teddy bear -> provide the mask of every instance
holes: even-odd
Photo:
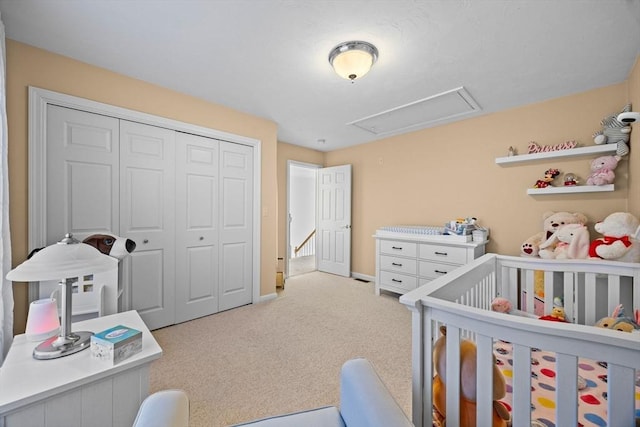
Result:
[[[630,138],[631,126],[627,123],[621,122],[617,120],[617,116],[621,113],[631,111],[631,104],[627,104],[620,113],[616,113],[606,117],[601,122],[602,130],[599,131],[593,134],[594,142],[597,144],[617,144],[616,155],[622,157],[629,153],[629,148],[628,143]]]
[[[521,245],[521,256],[530,257],[535,257],[539,256],[540,244],[550,238],[557,229],[562,226],[568,224],[577,224],[586,225],[588,221],[587,217],[583,213],[558,212],[548,211],[543,214],[543,230],[525,240]],[[550,245],[543,250],[553,252],[555,245]]]
[[[539,254],[541,258],[552,259],[588,259],[590,243],[590,235],[586,226],[582,224],[567,224],[560,227],[553,233],[551,237],[539,245],[540,249]],[[554,244],[555,248],[552,252],[545,249]]]
[[[607,155],[609,156],[602,156],[595,159],[591,162],[590,169],[591,172],[587,179],[586,184],[589,185],[598,185],[596,186],[611,184],[615,181],[615,176],[614,170],[615,170],[621,158],[618,156]]]
[[[463,339],[460,344],[460,427],[475,427],[476,423],[477,351],[477,347],[471,340]],[[440,326],[441,335],[435,343],[433,353],[434,366],[436,373],[433,379],[433,404],[435,419],[441,426],[446,425],[446,326]],[[510,415],[507,409],[499,400],[506,395],[506,383],[503,375],[497,367],[494,359],[493,370],[493,406],[492,427],[506,427],[510,420]]]
[[[616,212],[609,215],[602,221],[595,224],[594,229],[604,236],[591,242],[589,249],[589,257],[625,262],[640,262],[640,240],[638,240],[638,234],[640,231],[640,223],[636,217],[632,214],[627,212]]]

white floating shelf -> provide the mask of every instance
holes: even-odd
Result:
[[[533,188],[527,189],[527,195],[532,195],[565,194],[579,193],[598,192],[607,192],[614,191],[614,184],[607,184],[609,185],[595,186],[591,185],[579,186],[564,186],[540,188]]]
[[[496,164],[506,164],[540,160],[557,158],[585,156],[611,153],[612,154],[616,152],[617,144],[604,144],[602,145],[598,145],[561,150],[538,153],[501,157],[495,159]]]

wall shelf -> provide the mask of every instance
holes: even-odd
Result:
[[[527,189],[527,195],[538,195],[561,194],[581,193],[592,192],[607,192],[614,191],[614,184],[607,184],[609,185],[594,186],[596,185],[572,186],[564,186],[540,188],[531,188]]]
[[[495,163],[500,165],[542,160],[558,158],[563,158],[585,156],[603,155],[610,154],[615,154],[617,148],[617,144],[602,144],[604,145],[599,145],[546,152],[502,157],[495,158]],[[613,191],[611,190],[600,190],[603,191]]]

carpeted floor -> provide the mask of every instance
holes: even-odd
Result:
[[[398,302],[398,295],[386,294],[376,297],[373,283],[367,283],[319,272],[312,272],[287,279],[285,289],[279,292],[278,298],[264,303],[246,306],[154,331],[154,335],[163,350],[163,356],[151,366],[151,392],[171,388],[184,389],[189,396],[191,405],[190,422],[193,427],[217,427],[268,416],[328,405],[339,405],[339,370],[344,361],[354,357],[366,357],[371,361],[397,401],[409,416],[411,408],[411,325],[410,312]]]

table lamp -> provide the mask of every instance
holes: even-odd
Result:
[[[85,331],[71,332],[72,298],[72,287],[79,277],[86,275],[100,273],[117,268],[118,260],[102,253],[97,249],[74,238],[71,234],[67,234],[62,240],[40,250],[6,275],[7,280],[27,282],[50,280],[60,280],[61,292],[61,329],[59,335],[48,339],[37,346],[33,352],[33,358],[38,359],[54,359],[75,353],[89,347],[91,337],[94,333]]]

